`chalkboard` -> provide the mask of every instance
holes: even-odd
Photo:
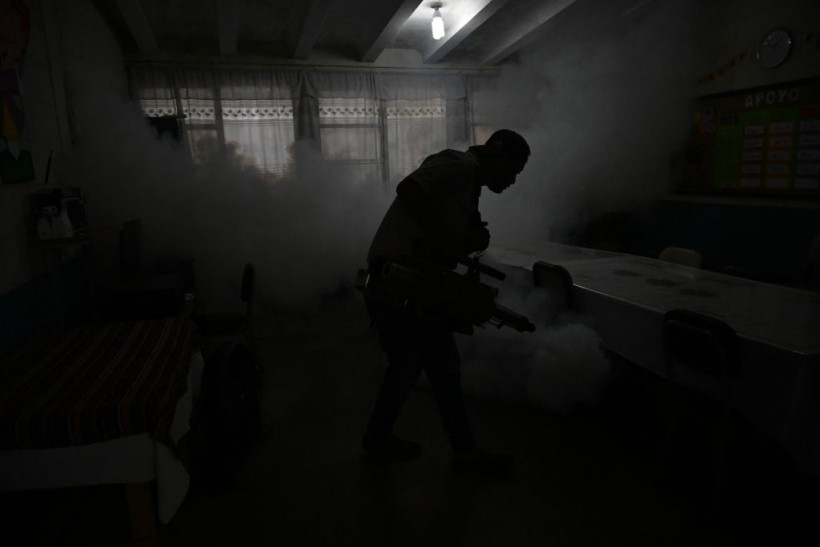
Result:
[[[697,101],[697,110],[694,124],[679,165],[682,175],[678,181],[678,190],[733,194],[782,195],[820,198],[820,77],[815,79],[700,97]]]

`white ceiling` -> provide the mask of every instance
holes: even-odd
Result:
[[[435,0],[96,0],[97,7],[117,33],[127,55],[159,58],[189,56],[241,59],[245,57],[265,57],[298,62],[307,62],[328,55],[343,62],[379,63],[387,51],[402,51],[428,65],[492,66],[504,61],[518,49],[537,38],[539,30],[553,17],[572,4],[576,0],[442,0],[440,9],[445,21],[446,37],[438,41],[432,39],[430,27]]]

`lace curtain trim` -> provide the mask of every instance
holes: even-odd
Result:
[[[223,119],[244,120],[293,120],[293,106],[270,106],[222,107]],[[420,106],[418,107],[388,107],[386,111],[387,119],[443,118],[446,116],[446,107],[436,107]],[[373,118],[378,116],[378,109],[374,107],[345,107],[334,106],[319,108],[319,118]],[[215,120],[215,107],[211,106],[191,106],[183,108],[183,113],[187,119],[196,120]],[[143,105],[142,111],[146,116],[155,117],[176,115],[176,109],[173,103],[169,101],[166,105]]]
[[[403,119],[426,118],[444,118],[446,114],[446,108],[442,106],[437,107],[423,106],[417,107],[388,107],[386,113],[388,119]]]

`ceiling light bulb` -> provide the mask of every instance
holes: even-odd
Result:
[[[439,8],[435,8],[432,21],[432,35],[435,40],[439,40],[445,36],[444,22],[441,14]]]

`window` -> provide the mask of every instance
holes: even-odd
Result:
[[[289,172],[293,161],[292,153],[296,137],[314,139],[320,144],[322,158],[340,170],[339,175],[357,181],[398,181],[420,165],[426,156],[448,147],[460,148],[472,142],[464,142],[483,130],[468,123],[470,102],[465,91],[469,77],[462,75],[373,73],[358,71],[323,72],[280,69],[170,69],[139,66],[129,70],[132,88],[147,116],[183,115],[185,133],[194,164],[204,164],[226,152],[261,171],[280,176]]]
[[[294,126],[293,105],[291,100],[274,100],[249,99],[222,101],[222,121],[226,148],[250,162],[259,169],[268,173],[281,176],[287,172],[292,161],[290,151],[294,141]]]
[[[382,157],[380,137],[380,118],[379,103],[375,99],[355,98],[319,98],[318,112],[322,158],[344,165],[360,181],[381,179]]]
[[[216,108],[213,100],[203,99],[194,99],[186,101],[187,105],[183,107],[184,123],[192,158],[195,164],[203,163],[219,154],[219,145],[216,118]]]
[[[402,178],[418,167],[423,159],[429,155],[447,147],[447,125],[445,100],[438,98],[421,100],[396,100],[388,101],[386,111],[386,120],[390,179],[395,182]]]

